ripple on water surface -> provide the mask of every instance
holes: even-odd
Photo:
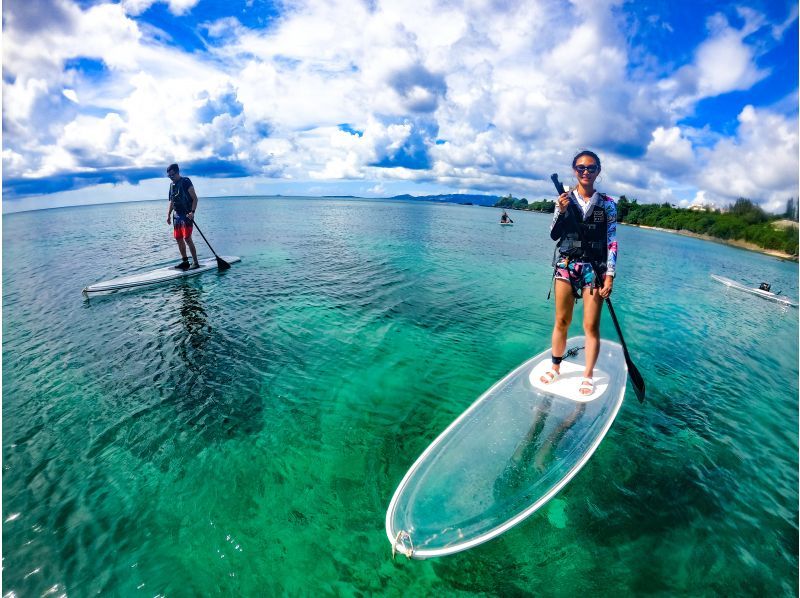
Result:
[[[62,594],[301,595],[308,593],[426,595],[434,593],[738,595],[797,595],[798,313],[713,284],[711,272],[746,282],[765,278],[797,297],[797,265],[692,239],[620,226],[621,257],[614,301],[631,352],[648,383],[648,401],[641,407],[630,394],[605,441],[584,469],[550,505],[501,538],[459,555],[426,563],[392,561],[383,526],[385,509],[398,482],[423,448],[492,383],[548,344],[554,305],[545,300],[551,273],[547,215],[520,212],[513,227],[497,227],[496,211],[467,206],[334,200],[203,200],[204,231],[217,249],[244,258],[229,271],[82,302],[79,290],[88,283],[175,260],[160,202],[88,207],[4,216],[3,319],[3,592],[24,595]],[[626,256],[656,255],[646,275]],[[602,335],[612,339],[615,331],[605,316]],[[580,334],[580,305],[571,332]],[[107,221],[124,223],[111,234]]]

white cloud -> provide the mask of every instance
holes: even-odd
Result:
[[[686,114],[700,99],[717,96],[734,91],[748,89],[769,75],[769,70],[759,68],[756,62],[757,54],[756,48],[745,41],[747,37],[763,26],[763,16],[748,9],[740,9],[740,15],[746,20],[741,29],[732,28],[725,17],[718,13],[709,18],[708,25],[711,35],[696,50],[693,62],[677,70],[675,74],[659,82],[658,86],[670,103],[670,107],[679,115]]]
[[[121,4],[127,14],[135,16],[142,14],[146,11],[153,5],[159,3],[159,0],[122,0]],[[167,0],[162,3],[167,4],[169,11],[174,15],[178,16],[183,15],[189,12],[198,4],[199,0]]]
[[[789,197],[798,197],[798,174],[800,170],[797,120],[766,110],[759,110],[747,105],[738,116],[739,126],[736,137],[720,140],[712,149],[701,152],[704,164],[699,183],[707,192],[725,203],[732,203],[737,197],[745,197],[761,203],[768,211],[779,211],[784,208]]]
[[[18,79],[12,83],[3,80],[3,113],[4,123],[10,130],[5,131],[6,135],[10,133],[13,139],[18,135],[23,138],[34,111],[34,107],[38,99],[46,94],[48,89],[48,80],[37,78],[28,78],[23,80]]]
[[[772,35],[776,40],[782,38],[785,32],[798,18],[798,5],[796,4],[790,7],[790,12],[786,19],[782,23],[776,24],[772,26]]]
[[[120,144],[120,137],[124,135],[126,128],[125,123],[117,113],[112,113],[101,119],[81,116],[66,125],[56,145],[71,155],[80,156],[87,159],[93,164],[98,166],[119,165],[119,160],[112,154],[107,153],[109,148],[118,148]],[[49,163],[44,168],[54,168]],[[52,174],[45,171],[41,174]],[[124,161],[122,165],[128,165]]]
[[[369,188],[368,193],[369,191],[370,195],[378,197],[386,195],[387,193],[386,189],[382,182],[375,185]]]
[[[698,85],[698,93],[703,97],[713,96],[732,91],[747,89],[767,75],[766,71],[758,69],[755,63],[753,49],[744,44],[742,37],[743,32],[731,30],[726,30],[718,36],[704,43],[698,50],[696,62]]]
[[[77,94],[73,89],[64,89],[63,91],[62,89],[62,94],[68,99],[74,103],[78,104],[79,102]]]
[[[68,10],[75,22],[57,24],[32,38],[12,29],[6,35],[5,67],[16,77],[12,83],[4,82],[4,114],[12,143],[18,139],[26,147],[36,146],[27,157],[24,174],[16,169],[16,163],[3,162],[6,176],[54,174],[67,167],[79,171],[108,164],[123,166],[147,166],[180,156],[186,159],[202,157],[204,153],[197,146],[198,124],[194,115],[201,95],[216,94],[228,78],[225,73],[191,55],[145,43],[139,27],[116,5],[98,5],[81,12],[71,5]],[[100,84],[60,70],[67,60],[83,58],[101,61],[107,70],[107,80]],[[64,109],[63,97],[74,104],[80,96],[89,113],[83,114]],[[58,64],[58,73],[45,80],[35,76],[43,70],[52,72]],[[67,160],[63,152],[72,152],[73,159]],[[63,90],[63,82],[68,82],[73,86]],[[98,115],[98,107],[107,113]],[[56,144],[60,151],[49,149]],[[212,151],[204,144],[206,153]]]
[[[25,158],[19,153],[5,147],[2,152],[2,158],[5,172],[10,171],[17,173],[25,172]]]
[[[648,163],[659,166],[670,173],[675,174],[692,168],[695,157],[691,141],[685,137],[679,127],[657,127],[652,133],[652,141],[648,144],[646,158]]]
[[[170,42],[170,30],[160,31],[133,16],[145,14],[155,0],[125,0],[120,4],[97,4],[84,9],[68,0],[56,0],[59,16],[32,34],[22,13],[9,15],[4,33],[4,116],[6,144],[3,161],[6,177],[43,176],[108,167],[146,168],[170,162],[220,158],[243,162],[255,176],[273,176],[295,181],[357,181],[366,190],[390,181],[432,181],[455,188],[550,193],[549,172],[566,172],[574,151],[591,146],[604,157],[604,177],[641,197],[673,200],[695,182],[698,148],[711,145],[715,154],[746,152],[758,164],[757,152],[766,151],[749,132],[770,118],[758,110],[752,118],[742,113],[738,137],[729,141],[678,124],[701,99],[750,87],[769,73],[755,64],[760,51],[749,36],[770,26],[763,15],[741,8],[739,30],[719,14],[708,20],[709,37],[694,52],[692,61],[663,79],[633,70],[618,14],[626,5],[620,1],[557,3],[546,0],[518,0],[509,2],[412,0],[402,3],[384,1],[310,0],[282,5],[285,12],[263,29],[248,28],[233,15],[200,25],[198,34],[206,33],[210,44],[202,51],[182,51]],[[176,15],[200,8],[196,0],[163,2]],[[103,67],[100,74],[65,67],[86,58]],[[382,161],[402,168],[376,168]],[[340,130],[345,123],[361,134]],[[702,178],[710,193],[721,193]]]

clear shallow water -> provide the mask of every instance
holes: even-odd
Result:
[[[363,594],[616,595],[620,593],[798,595],[798,312],[721,286],[709,278],[710,272],[755,285],[763,279],[791,297],[798,297],[797,265],[749,252],[666,233],[621,227],[619,276],[613,301],[634,360],[648,382],[648,402],[640,406],[630,389],[615,424],[593,458],[549,506],[501,537],[466,553],[427,562],[392,560],[384,529],[385,510],[397,484],[421,451],[485,389],[524,360],[546,348],[551,328],[549,215],[516,213],[514,227],[499,227],[499,211],[469,206],[351,200],[233,199],[202,201],[199,224],[218,252],[244,258],[229,271],[84,302],[79,291],[88,283],[168,262],[177,254],[164,221],[165,205],[155,202],[63,209],[3,216],[3,592],[25,596],[45,593],[175,595]],[[602,335],[614,339],[613,325],[605,314]],[[580,334],[580,309],[571,333]],[[201,254],[211,255],[197,234]],[[633,266],[648,258],[650,270]]]

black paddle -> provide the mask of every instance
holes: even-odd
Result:
[[[644,401],[646,388],[643,378],[630,357],[622,332],[609,297],[606,297],[605,302],[608,307],[614,325],[620,340],[630,379],[633,385],[634,391],[641,404]],[[554,173],[551,178],[559,195],[563,194],[565,190],[558,178],[558,175]],[[567,217],[574,219],[574,215],[568,206],[567,211]],[[575,222],[574,223],[580,232],[579,224]]]
[[[624,340],[622,332],[609,297],[608,296],[605,300],[612,318],[613,323],[621,342],[629,376],[633,385],[634,391],[641,404],[645,398],[645,383],[640,373],[632,361],[628,352],[626,344]]]
[[[194,219],[192,221],[193,225],[200,233],[202,237],[206,243],[209,247],[216,258],[218,266],[218,270],[223,271],[228,269],[232,266],[216,254],[216,253],[204,235]]]

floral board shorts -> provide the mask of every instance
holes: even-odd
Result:
[[[595,279],[595,272],[591,264],[587,262],[568,261],[567,257],[560,257],[556,264],[555,278],[569,282],[574,296],[579,299],[582,295],[582,289],[588,286],[593,286]],[[605,276],[601,274],[600,281],[601,285]]]
[[[193,226],[192,221],[185,216],[181,216],[176,213],[173,216],[173,226],[174,228],[173,233],[175,239],[186,239],[191,237],[193,230]]]

